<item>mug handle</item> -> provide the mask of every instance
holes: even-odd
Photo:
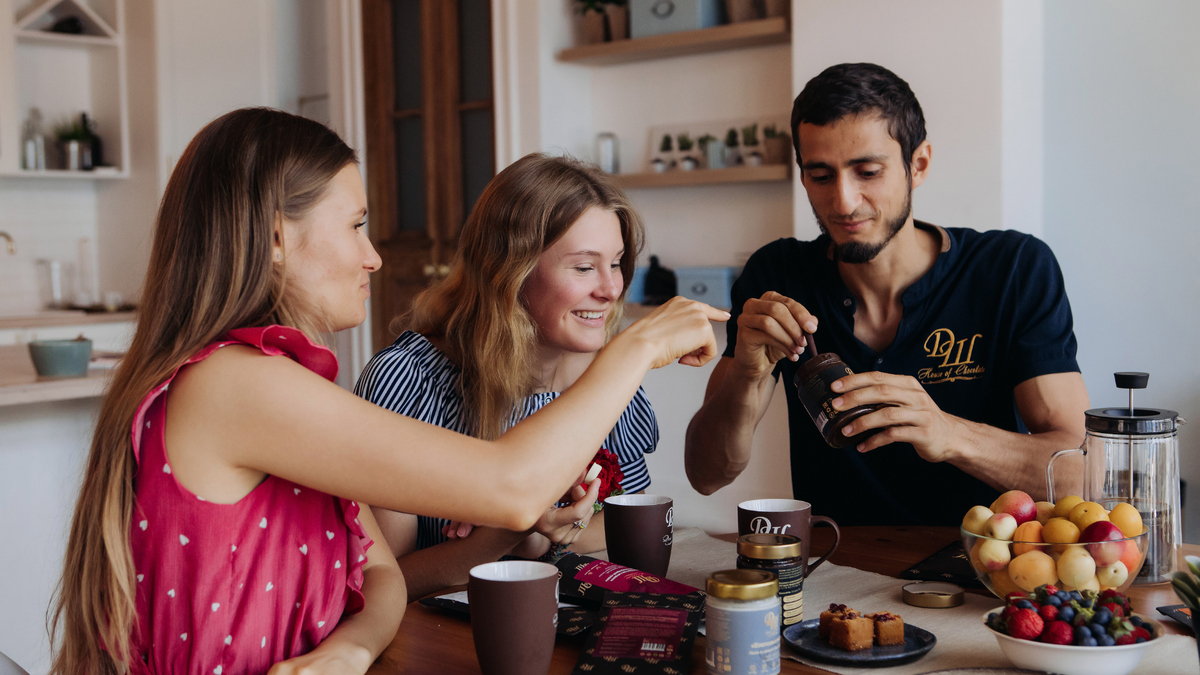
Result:
[[[811,516],[811,527],[821,523],[827,524],[833,528],[835,532],[835,540],[833,546],[820,558],[815,563],[808,565],[805,579],[810,574],[831,555],[835,552],[840,541],[840,530],[835,522],[831,518],[823,516]]]

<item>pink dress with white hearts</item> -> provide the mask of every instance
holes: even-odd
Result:
[[[186,489],[173,477],[164,444],[164,424],[172,376],[146,396],[133,421],[133,450],[138,462],[131,541],[137,579],[138,632],[132,637],[133,673],[182,673],[224,675],[267,672],[274,663],[309,652],[334,630],[342,616],[360,611],[365,603],[361,592],[365,552],[373,543],[358,523],[359,505],[270,475],[236,504],[209,503]],[[327,349],[313,344],[298,330],[280,326],[235,330],[202,350],[181,368],[204,359],[223,346],[234,344],[254,346],[266,354],[288,357],[332,381],[337,373],[336,357]]]

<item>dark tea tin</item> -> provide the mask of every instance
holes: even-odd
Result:
[[[861,405],[842,411],[835,410],[832,401],[841,395],[831,389],[832,382],[855,373],[835,353],[822,353],[812,357],[799,368],[793,378],[798,397],[819,431],[832,448],[842,448],[856,445],[883,429],[879,428],[870,429],[853,436],[845,436],[841,430],[848,424],[865,415],[888,406],[884,404]]]

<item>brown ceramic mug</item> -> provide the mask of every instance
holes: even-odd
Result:
[[[738,535],[767,533],[792,535],[801,538],[802,558],[805,564],[805,577],[828,558],[836,549],[840,540],[840,531],[836,523],[828,517],[811,515],[811,504],[800,500],[788,499],[759,499],[742,502],[738,506]],[[836,534],[833,546],[818,560],[809,566],[810,546],[810,532],[812,525],[823,523],[831,526]]]
[[[554,648],[558,610],[558,587],[559,571],[554,565],[533,561],[503,561],[479,565],[471,569],[468,584],[468,598],[475,649],[483,675],[539,675],[548,672]]]
[[[647,572],[664,578],[668,570],[673,541],[673,499],[664,496],[647,494],[627,494],[608,497],[605,501],[605,529],[608,557],[611,562]]]

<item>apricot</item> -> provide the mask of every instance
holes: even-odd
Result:
[[[1089,580],[1095,580],[1096,563],[1084,547],[1072,547],[1062,553],[1057,563],[1058,576],[1064,584],[1075,589],[1085,588]]]
[[[1012,547],[1012,552],[1014,556],[1020,556],[1028,552],[1037,550],[1041,548],[1032,544],[1039,544],[1043,542],[1042,533],[1043,525],[1037,521],[1033,520],[1022,524],[1018,527],[1013,537],[1013,542],[1028,542],[1026,543],[1014,543]]]
[[[979,556],[979,553],[983,543],[988,540],[984,539],[976,539],[976,540],[969,554],[969,559],[972,566],[977,572],[988,573],[989,571],[986,565],[984,565]]]
[[[1023,592],[1021,588],[1014,583],[1009,574],[1007,568],[990,573],[989,577],[992,585],[993,591],[998,597],[1005,598],[1011,593],[1016,592]]]
[[[1007,570],[1011,579],[1018,587],[1027,592],[1031,592],[1040,586],[1053,583],[1058,579],[1055,561],[1047,554],[1037,550],[1033,550],[1022,554],[1012,559]]]
[[[1062,544],[1070,544],[1078,542],[1081,530],[1068,519],[1055,517],[1049,520],[1039,532],[1044,542]]]
[[[1035,503],[1037,513],[1036,520],[1043,525],[1053,516],[1054,506],[1051,502],[1039,501]]]
[[[1119,528],[1125,537],[1133,537],[1142,534],[1143,530],[1143,522],[1140,514],[1137,508],[1128,503],[1120,503],[1115,505],[1108,515],[1110,521]]]
[[[1053,512],[1053,517],[1067,518],[1074,507],[1084,501],[1081,496],[1071,495],[1060,499],[1055,504]]]
[[[1072,523],[1082,531],[1095,522],[1109,520],[1107,512],[1102,505],[1094,502],[1081,502],[1071,510],[1069,518]]]

